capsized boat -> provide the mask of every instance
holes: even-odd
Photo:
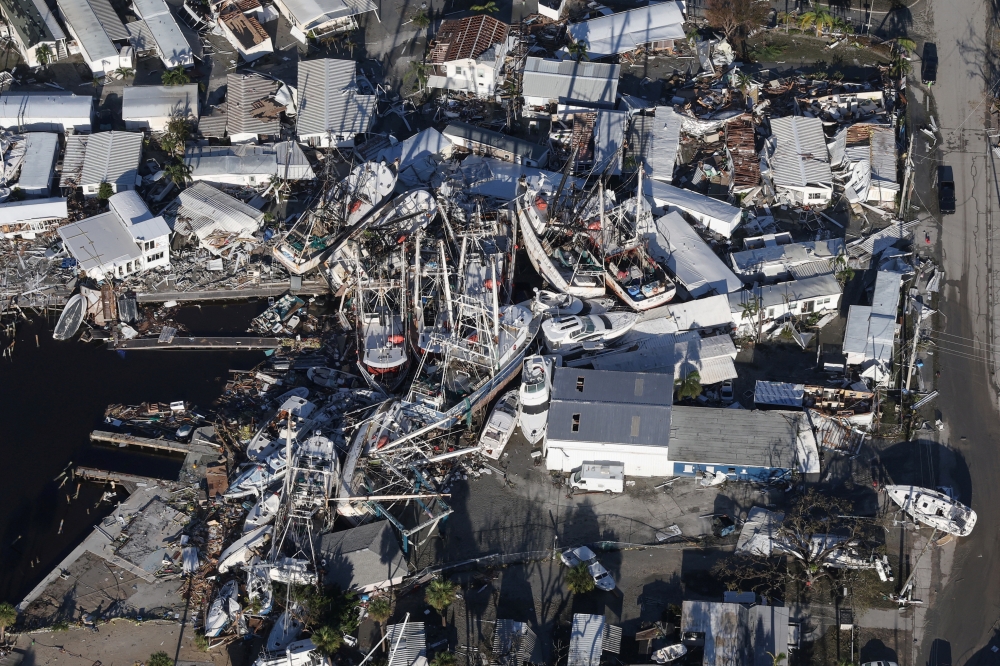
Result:
[[[519,422],[523,435],[533,445],[542,437],[546,430],[549,404],[555,360],[552,356],[535,355],[523,359],[522,378],[519,394],[520,409]]]
[[[57,322],[53,332],[53,339],[59,341],[68,340],[76,334],[82,324],[87,308],[87,303],[81,294],[74,294],[67,302]]]
[[[392,242],[397,244],[402,243],[419,229],[423,229],[427,227],[437,214],[437,202],[432,194],[426,190],[418,189],[406,193],[393,200],[388,209],[371,222],[368,228],[374,232],[385,236]]]
[[[493,459],[498,459],[517,425],[520,413],[519,396],[518,390],[512,390],[502,395],[494,407],[486,423],[480,436],[479,442],[483,455]]]
[[[233,480],[223,497],[227,499],[236,499],[253,495],[261,495],[269,486],[283,478],[287,471],[287,459],[285,450],[280,448],[275,450],[267,460],[260,462],[252,462]]]
[[[686,646],[682,643],[677,643],[660,649],[654,652],[653,657],[654,662],[661,664],[672,662],[684,656],[688,650]]]
[[[238,599],[238,585],[236,580],[229,580],[220,590],[217,596],[213,601],[206,616],[204,628],[204,635],[209,638],[218,637],[237,617],[241,609]]]
[[[269,565],[261,563],[258,557],[254,557],[249,564],[247,571],[247,582],[246,586],[248,601],[259,608],[254,613],[258,615],[267,615],[273,609],[273,587],[269,575]]]
[[[972,532],[977,520],[977,515],[975,511],[940,491],[909,485],[889,485],[884,487],[891,499],[905,512],[919,522],[946,533],[962,537],[967,536]]]
[[[268,637],[266,645],[266,650],[270,653],[283,653],[302,633],[304,626],[303,622],[292,613],[286,610],[279,617],[275,623]]]
[[[586,349],[595,349],[626,334],[634,326],[639,316],[633,312],[608,312],[598,315],[554,317],[544,322],[541,327],[547,351],[563,354]]]
[[[329,666],[330,662],[328,658],[317,650],[311,639],[306,639],[289,643],[284,652],[274,653],[264,650],[253,666]]]
[[[273,522],[279,510],[281,501],[281,494],[277,492],[264,493],[255,505],[254,505],[248,513],[244,523],[244,532],[249,532]]]
[[[230,568],[244,566],[253,554],[260,550],[270,537],[273,530],[272,525],[266,525],[248,533],[247,533],[224,550],[219,556],[217,568],[220,574],[225,574]]]

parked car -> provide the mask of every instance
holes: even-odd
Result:
[[[586,565],[594,580],[596,587],[604,591],[611,591],[615,589],[616,583],[609,573],[597,559],[596,555],[592,550],[585,546],[566,550],[561,555],[561,561],[568,567],[575,567],[582,563]]]
[[[720,390],[720,398],[722,403],[731,404],[734,400],[734,389],[732,380],[725,380],[722,384]]]
[[[923,54],[921,60],[921,80],[924,85],[933,85],[936,81],[936,77],[938,66],[938,60],[936,44],[929,42],[925,42],[923,49]]]
[[[178,441],[186,441],[191,435],[194,429],[192,425],[188,424],[184,424],[179,427],[176,432],[175,436]]]
[[[950,214],[955,213],[956,205],[956,192],[952,166],[940,166],[938,169],[938,187],[939,209],[942,214]]]

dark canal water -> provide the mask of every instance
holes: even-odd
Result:
[[[93,483],[82,484],[77,500],[66,502],[76,491],[76,484],[60,487],[55,479],[70,462],[124,472],[172,479],[180,469],[181,458],[148,454],[90,444],[87,435],[99,425],[108,404],[183,400],[206,409],[221,393],[231,369],[249,369],[265,357],[262,352],[130,351],[122,357],[102,345],[52,341],[51,323],[38,316],[32,323],[19,322],[12,358],[0,360],[0,599],[18,603],[28,591],[89,533],[93,525],[111,511],[108,503],[95,507],[105,489]],[[177,316],[195,334],[243,334],[250,319],[266,307],[266,301],[225,306],[188,307]]]

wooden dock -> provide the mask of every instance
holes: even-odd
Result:
[[[107,346],[109,350],[153,350],[157,349],[208,350],[257,350],[276,349],[281,347],[281,338],[246,337],[185,337],[175,336],[168,342],[161,342],[157,339],[151,338],[143,338],[128,340],[108,341]]]
[[[130,492],[134,492],[136,487],[157,485],[164,486],[174,486],[174,482],[156,478],[109,471],[95,468],[77,466],[74,470],[75,478],[100,483],[111,483],[125,487]]]
[[[189,443],[160,438],[155,439],[139,437],[106,431],[93,431],[90,435],[90,441],[109,443],[121,447],[133,447],[150,449],[163,452],[186,454],[194,452],[201,453],[210,453],[216,451],[210,445]]]
[[[137,294],[137,302],[142,303],[158,303],[170,301],[184,302],[199,301],[221,301],[257,298],[278,297],[289,291],[296,295],[312,296],[329,293],[331,287],[323,280],[303,280],[300,287],[292,290],[290,281],[283,281],[252,287],[229,289],[178,291],[166,291],[143,293]]]

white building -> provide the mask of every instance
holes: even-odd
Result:
[[[111,131],[98,133],[87,136],[74,137],[74,141],[67,141],[67,149],[63,160],[62,187],[82,187],[85,197],[93,197],[98,195],[102,183],[109,183],[115,193],[134,189],[138,180],[138,168],[141,160],[143,135],[139,133]],[[78,146],[83,146],[82,152]]]
[[[120,279],[152,268],[169,266],[169,241],[170,229],[163,217],[154,217],[138,194],[133,191],[126,191],[112,196],[109,200],[109,212],[59,227],[57,231],[68,250],[88,276],[96,280],[112,278]]]
[[[860,368],[862,377],[868,377],[879,383],[890,377],[893,361],[893,353],[897,330],[897,318],[900,296],[901,276],[895,272],[879,271],[876,277],[872,306],[850,305],[843,345],[843,350],[847,365]]]
[[[163,0],[133,0],[132,6],[136,14],[142,21],[155,44],[156,50],[164,66],[168,68],[182,67],[186,68],[194,65],[194,56],[190,45],[172,13],[168,4]]]
[[[225,184],[257,187],[278,178],[282,180],[312,180],[316,177],[302,149],[295,141],[286,141],[278,144],[257,146],[251,144],[228,146],[191,146],[186,150],[184,162],[192,168],[191,179],[221,185]]]
[[[91,132],[92,123],[93,97],[68,94],[42,93],[6,93],[0,96],[0,127],[16,132],[55,132],[60,133]]]
[[[52,133],[40,133],[33,132],[24,134],[25,152],[15,187],[22,190],[26,197],[45,197],[49,196],[56,164],[60,151],[58,134]]]
[[[223,256],[243,239],[251,239],[262,223],[265,214],[204,182],[197,182],[181,192],[176,201],[164,211],[164,216],[173,220],[174,230],[179,233],[195,237],[203,248],[216,256]]]
[[[674,382],[672,374],[600,371],[571,368],[555,368],[544,450],[547,468],[551,471],[570,472],[590,460],[614,461],[625,465],[625,476],[668,476],[672,467],[667,456]]]
[[[838,310],[843,287],[831,273],[797,280],[770,285],[756,285],[750,289],[728,294],[734,326],[746,332],[755,331],[760,320],[765,323],[781,319],[787,315],[806,316],[815,313],[834,312]],[[760,310],[760,315],[746,316],[754,311],[756,305]]]
[[[703,226],[723,237],[729,238],[742,221],[743,209],[693,191],[675,187],[667,183],[653,180],[645,180],[643,187],[645,195],[654,202],[655,206],[663,208],[665,212],[671,208],[676,208],[686,213]]]
[[[621,68],[620,64],[609,64],[570,60],[558,60],[527,57],[523,71],[521,95],[524,99],[525,107],[548,107],[552,105],[564,105],[574,108],[579,107],[613,109],[617,101],[617,91]]]
[[[493,97],[503,79],[503,63],[509,47],[509,26],[485,14],[479,14],[474,16],[444,21],[435,36],[426,60],[434,69],[427,82],[427,87],[467,93],[484,98]]]
[[[26,239],[33,239],[39,233],[49,232],[68,217],[67,199],[63,198],[42,198],[0,204],[0,233],[6,238],[13,238],[19,236]]]
[[[242,11],[236,3],[230,0],[226,0],[219,5],[217,22],[227,39],[237,50],[239,54],[245,62],[251,62],[274,51],[273,44],[270,36],[255,15],[256,11],[252,9],[246,12]]]
[[[368,132],[374,117],[377,99],[375,95],[359,94],[357,85],[354,60],[320,59],[298,62],[297,115],[298,140],[311,146],[324,147],[353,147],[356,135]]]
[[[838,256],[846,252],[843,239],[834,239],[811,241],[779,243],[780,237],[759,237],[761,242],[748,249],[730,254],[731,263],[735,272],[746,282],[773,282],[788,278],[792,269],[804,264],[826,260],[831,267],[829,272],[833,272],[832,263]],[[750,245],[753,239],[745,239],[745,244]]]
[[[59,12],[70,33],[74,37],[84,59],[95,76],[101,76],[109,74],[120,68],[135,68],[134,50],[128,44],[128,34],[121,20],[110,4],[109,0],[57,0]]]
[[[197,123],[199,115],[198,88],[197,83],[178,86],[125,86],[123,93],[122,117],[128,130],[149,130],[155,132],[164,132],[170,120],[175,117],[183,117]]]
[[[823,123],[820,119],[795,116],[779,117],[770,120],[772,135],[765,144],[764,154],[770,170],[770,178],[778,198],[794,205],[815,205],[824,206],[831,201],[833,193],[833,178],[828,150],[823,129]]]
[[[646,238],[650,256],[673,274],[681,286],[695,299],[713,293],[726,294],[743,288],[743,283],[712,249],[689,223],[676,211],[670,211],[666,215],[656,218],[651,230],[639,229],[640,233]]]
[[[9,33],[29,68],[35,68],[41,65],[38,55],[40,48],[42,53],[47,53],[46,61],[50,63],[68,57],[67,38],[55,16],[44,0],[0,0],[0,13],[10,29]]]
[[[319,40],[328,34],[353,30],[359,26],[355,17],[368,12],[378,12],[378,4],[372,0],[275,0],[275,4],[291,24],[291,35],[304,44],[310,36]]]
[[[683,28],[684,18],[681,2],[669,1],[654,3],[632,10],[616,13],[567,26],[567,31],[573,41],[584,44],[591,59],[626,53],[648,44],[654,49],[672,48],[675,40],[682,40],[686,38]]]

